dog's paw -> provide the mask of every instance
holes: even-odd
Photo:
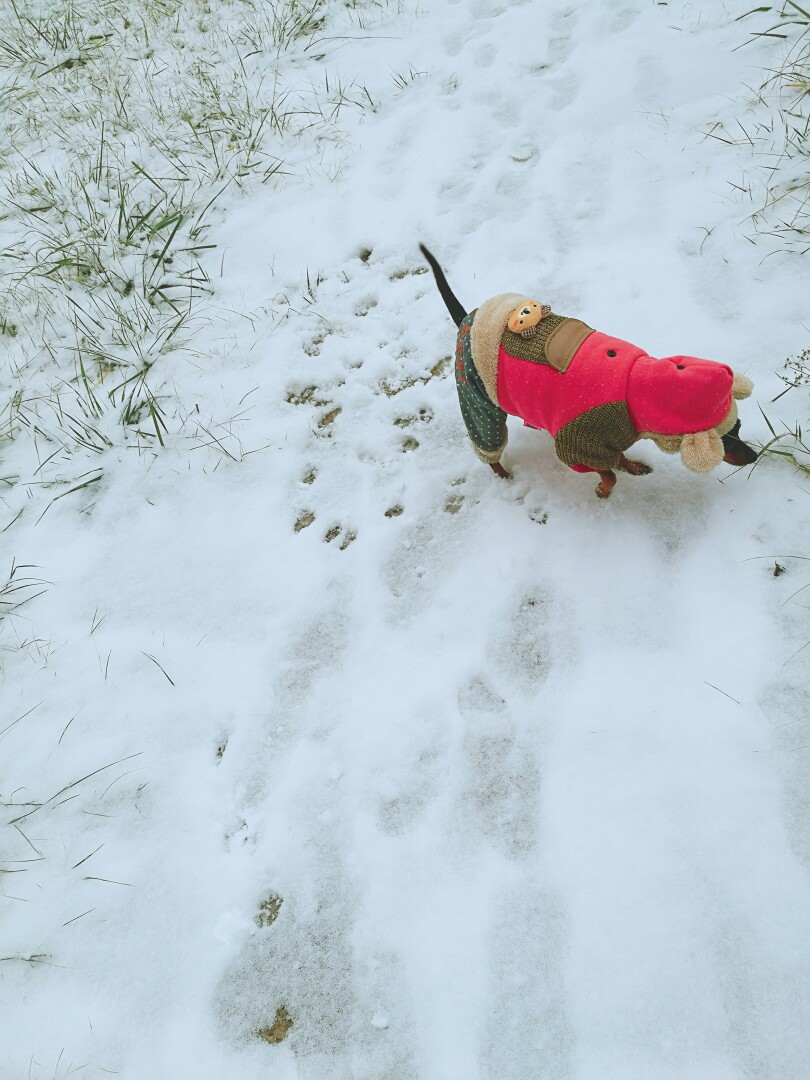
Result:
[[[623,457],[622,458],[617,468],[634,476],[648,475],[653,471],[651,466],[644,463],[630,460]]]
[[[617,479],[615,475],[612,471],[600,472],[601,479],[595,490],[596,495],[601,499],[607,499],[610,495],[616,483]]]
[[[512,478],[510,473],[498,462],[490,463],[492,471],[500,478],[508,480]]]

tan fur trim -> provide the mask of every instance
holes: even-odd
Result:
[[[652,432],[640,432],[638,438],[649,439],[655,442],[659,449],[666,453],[675,454],[680,451],[682,436],[676,435],[664,435]]]
[[[746,376],[740,373],[735,372],[733,376],[732,391],[734,399],[742,399],[747,398],[751,395],[753,388],[753,382]]]
[[[499,462],[508,441],[508,431],[500,447],[491,451],[486,451],[480,448],[473,443],[473,447],[478,458],[483,462],[487,464],[494,464]]]
[[[726,416],[721,422],[716,425],[716,430],[721,437],[729,432],[733,428],[737,421],[738,417],[738,412],[736,402],[732,400],[730,409]]]
[[[687,434],[682,437],[681,448],[681,456],[683,464],[692,471],[699,472],[709,472],[722,462],[724,454],[722,439],[714,428],[707,431]]]
[[[495,404],[499,405],[497,394],[497,370],[499,346],[510,314],[518,305],[533,302],[520,293],[504,293],[491,298],[477,308],[472,326],[471,337],[471,346],[473,361],[489,397]]]
[[[664,435],[652,432],[640,432],[638,439],[649,439],[655,442],[660,450],[669,454],[679,453],[684,436],[676,435]],[[713,429],[721,437],[729,432],[737,422],[738,414],[736,402],[732,401],[729,411],[724,419]]]

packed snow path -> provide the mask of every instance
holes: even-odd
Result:
[[[379,39],[347,41],[341,63],[390,88],[354,125],[338,178],[233,201],[222,215],[210,263],[216,320],[195,341],[200,356],[170,373],[187,408],[248,418],[237,429],[249,454],[109,451],[103,491],[58,502],[40,522],[16,525],[11,553],[54,583],[27,613],[49,638],[46,664],[20,660],[9,711],[41,707],[4,738],[9,783],[37,801],[96,768],[138,754],[20,826],[18,861],[39,850],[25,904],[9,905],[10,948],[49,956],[48,964],[3,965],[2,1012],[12,1034],[0,1047],[2,1077],[89,1076],[342,1080],[806,1080],[810,1001],[808,730],[802,611],[785,602],[808,578],[799,561],[774,578],[774,557],[807,552],[808,496],[786,464],[766,460],[753,471],[697,477],[646,445],[651,477],[621,477],[607,505],[593,497],[593,482],[559,466],[549,438],[511,423],[507,484],[477,462],[463,432],[452,379],[453,328],[416,248],[427,242],[469,308],[496,292],[518,288],[658,354],[693,353],[725,361],[754,378],[756,399],[742,405],[744,437],[768,439],[758,408],[783,388],[773,372],[805,342],[806,291],[796,270],[762,255],[734,233],[739,207],[721,198],[735,155],[700,134],[768,57],[766,45],[741,54],[733,10],[704,13],[692,4],[432,3],[421,14],[392,20]],[[389,71],[425,73],[392,92]],[[795,419],[790,395],[773,412]]]

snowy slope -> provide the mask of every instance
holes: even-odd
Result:
[[[807,583],[808,484],[783,458],[699,478],[644,443],[651,477],[622,477],[608,504],[593,497],[593,481],[562,468],[546,435],[511,424],[507,484],[477,462],[465,437],[452,379],[453,328],[416,247],[428,243],[469,309],[493,293],[517,288],[657,354],[693,353],[725,361],[754,378],[755,398],[743,405],[743,436],[763,444],[771,436],[756,401],[774,422],[808,421],[801,389],[773,403],[784,358],[806,346],[806,272],[799,261],[770,258],[743,238],[728,183],[745,155],[700,133],[739,114],[741,91],[775,55],[772,41],[738,51],[741,8],[627,0],[623,5],[436,1],[384,12],[368,33],[346,34],[334,61],[375,103],[348,113],[333,169],[219,202],[203,264],[215,289],[191,358],[166,363],[165,378],[189,414],[216,418],[224,450],[177,437],[152,450],[119,439],[104,455],[104,482],[19,517],[3,536],[8,554],[49,584],[3,640],[6,722],[2,723],[3,867],[2,949],[0,971],[0,1076],[319,1080],[563,1080],[805,1080],[810,1012],[810,846],[806,618],[799,589]],[[23,484],[8,495],[9,520],[27,500]]]

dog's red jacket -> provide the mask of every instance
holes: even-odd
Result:
[[[555,436],[568,424],[602,405],[621,402],[626,404],[630,419],[637,432],[654,432],[661,435],[681,435],[712,429],[727,415],[732,403],[733,371],[725,364],[688,356],[654,358],[634,344],[593,330],[585,339],[575,353],[566,371],[560,372],[550,365],[536,363],[510,355],[501,344],[498,355],[497,386],[499,405],[506,413],[520,417],[530,426],[543,429]],[[586,465],[571,465],[577,471],[597,471]]]

